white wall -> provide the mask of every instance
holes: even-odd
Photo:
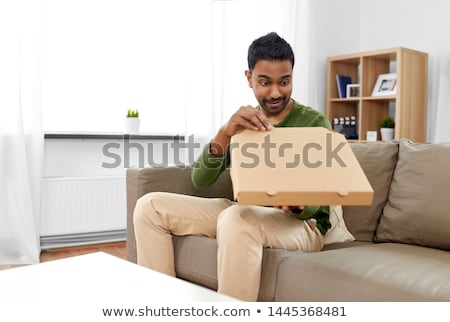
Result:
[[[303,53],[304,46],[295,46],[296,55],[300,61],[296,69],[296,79],[300,78],[299,100],[321,111],[325,111],[325,95],[326,59],[330,56],[387,48],[404,47],[427,52],[429,56],[427,138],[428,142],[450,142],[450,129],[447,125],[450,115],[450,42],[447,34],[450,29],[450,20],[448,16],[450,12],[450,0],[338,0],[314,0],[309,2],[308,20],[309,52]],[[306,63],[300,60],[304,57],[308,58]]]
[[[360,7],[359,0],[314,0],[309,2],[309,34],[308,45],[309,49],[306,69],[308,77],[303,85],[308,89],[305,95],[305,103],[325,113],[326,77],[326,69],[327,57],[332,56],[359,51],[359,18]],[[302,52],[296,52],[296,55],[301,58]],[[300,69],[306,67],[301,65]]]
[[[360,18],[359,22],[360,30],[359,46],[361,51],[395,47],[405,47],[427,52],[429,56],[428,103],[427,137],[429,142],[450,142],[450,127],[446,124],[450,118],[450,44],[448,40],[450,28],[450,1],[446,0],[360,0]]]

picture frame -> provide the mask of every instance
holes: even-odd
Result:
[[[373,142],[377,141],[377,131],[367,131],[366,134],[366,141]]]
[[[360,84],[348,84],[346,90],[347,98],[351,98],[360,97]]]
[[[380,74],[374,87],[372,92],[372,96],[383,96],[396,95],[397,85],[397,77],[396,73],[389,73],[385,74]]]

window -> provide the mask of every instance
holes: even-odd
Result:
[[[276,31],[292,43],[293,34],[292,19],[296,1],[254,0],[221,1],[205,0],[183,0],[161,1],[135,0],[42,0],[43,41],[42,46],[42,99],[44,111],[44,129],[48,132],[122,132],[124,128],[124,118],[128,109],[139,109],[141,117],[141,131],[146,133],[189,134],[196,132],[211,134],[241,105],[255,103],[252,94],[245,81],[246,53],[250,41],[267,32]]]

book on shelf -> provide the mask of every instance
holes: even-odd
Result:
[[[347,98],[347,86],[348,84],[352,84],[351,79],[351,77],[343,75],[336,75],[337,86],[338,90],[339,98]]]

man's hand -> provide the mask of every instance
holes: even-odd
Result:
[[[210,148],[210,152],[214,155],[221,156],[225,153],[225,149],[230,142],[232,136],[242,130],[247,129],[258,131],[268,131],[272,129],[272,125],[267,118],[264,113],[250,106],[241,106],[238,111],[233,114],[229,120],[219,131],[211,143]]]
[[[267,118],[262,111],[256,109],[250,106],[241,106],[238,111],[234,113],[228,122],[224,125],[225,134],[230,137],[234,135],[238,132],[242,130],[247,129],[258,131],[267,131],[272,129],[272,126]]]

